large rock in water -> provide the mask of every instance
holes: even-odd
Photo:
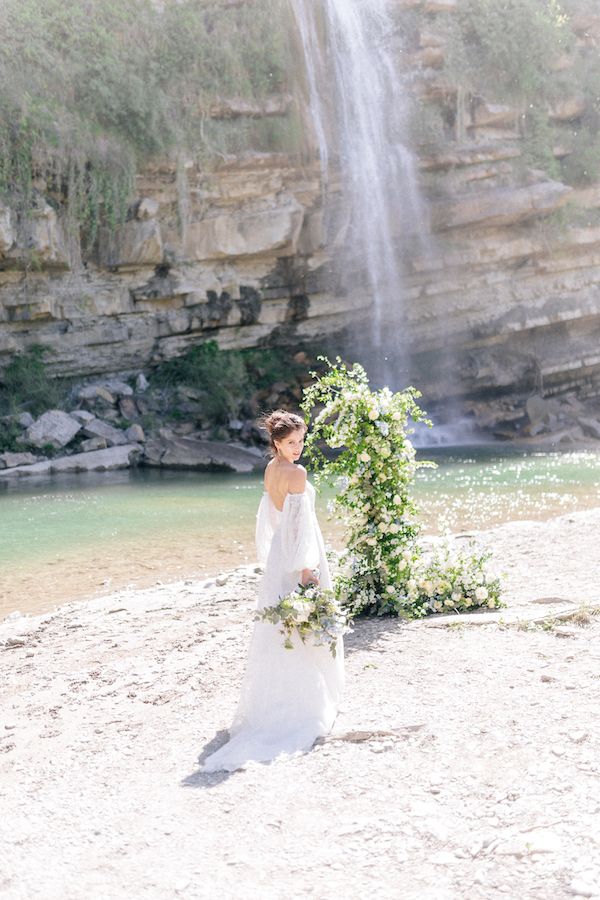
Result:
[[[174,468],[187,468],[209,471],[228,471],[244,473],[262,469],[264,466],[261,453],[239,446],[209,441],[202,441],[191,438],[159,438],[151,439],[146,445],[144,457],[142,461],[144,465]]]
[[[127,444],[121,446],[84,453],[80,453],[15,468],[0,470],[0,478],[10,476],[26,476],[45,475],[64,472],[76,472],[105,471],[115,469],[127,468],[137,462],[142,449],[139,444]]]
[[[42,415],[24,432],[25,441],[40,448],[48,443],[59,449],[67,445],[81,429],[81,423],[64,411],[58,410],[50,410]]]
[[[10,452],[5,452],[0,455],[0,468],[12,468],[17,466],[34,464],[41,460],[39,459],[41,458],[27,452],[18,453]]]

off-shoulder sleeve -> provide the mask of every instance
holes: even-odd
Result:
[[[306,492],[286,495],[280,524],[282,541],[283,567],[285,572],[296,572],[306,568],[316,568],[319,563],[320,556],[310,497]]]
[[[265,564],[268,556],[272,541],[274,531],[267,500],[267,496],[263,495],[257,511],[256,519],[255,534],[256,550],[258,559],[260,563]]]

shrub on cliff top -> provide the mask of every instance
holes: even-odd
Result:
[[[5,0],[0,6],[0,79],[3,87],[0,102],[0,191],[24,212],[29,208],[35,188],[69,206],[74,232],[83,224],[88,232],[88,243],[93,243],[99,219],[113,224],[123,219],[130,199],[135,169],[140,160],[160,153],[211,153],[206,114],[211,98],[231,95],[255,100],[281,88],[285,79],[285,26],[278,0],[259,0],[234,6],[196,0],[160,3],[150,0]],[[237,123],[221,123],[235,133]]]

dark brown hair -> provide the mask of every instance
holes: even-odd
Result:
[[[282,409],[278,409],[270,413],[264,415],[260,418],[258,423],[260,427],[266,431],[269,437],[270,447],[270,454],[273,458],[277,452],[274,442],[282,440],[295,430],[303,429],[305,434],[308,428],[303,418],[299,415]]]

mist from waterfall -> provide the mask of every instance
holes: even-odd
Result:
[[[338,216],[333,246],[338,245],[337,260],[341,267],[343,289],[350,293],[360,290],[368,292],[373,298],[371,327],[365,330],[363,323],[357,347],[374,380],[398,388],[406,382],[408,338],[405,321],[401,248],[414,243],[422,253],[426,216],[419,194],[415,159],[406,146],[407,106],[400,67],[401,40],[385,0],[291,0],[304,52],[308,102],[328,200],[332,198],[331,183],[340,175],[343,215]]]

